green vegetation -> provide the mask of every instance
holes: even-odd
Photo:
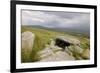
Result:
[[[34,33],[35,35],[35,39],[33,48],[31,54],[29,54],[27,50],[22,49],[21,52],[21,59],[22,63],[29,62],[33,62],[41,60],[40,59],[37,53],[38,52],[44,49],[46,44],[50,43],[50,39],[55,39],[56,36],[63,35],[63,36],[76,38],[81,42],[80,47],[84,49],[85,49],[89,48],[90,44],[89,46],[89,38],[86,37],[81,35],[80,36],[76,36],[75,34],[75,36],[68,33],[63,32],[59,32],[47,30],[45,29],[37,28],[26,26],[22,26],[21,30],[22,28],[21,33],[26,31],[30,31]],[[73,55],[77,58],[75,59],[80,59],[78,57],[79,53],[77,56],[76,50]],[[25,58],[28,57],[27,59]]]

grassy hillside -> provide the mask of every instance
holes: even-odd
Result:
[[[26,60],[25,58],[27,55],[28,54],[24,54],[24,50],[22,50],[21,57],[22,62],[34,62],[39,60],[39,55],[38,57],[37,52],[43,50],[45,47],[45,45],[50,43],[50,39],[55,39],[56,36],[62,35],[67,37],[78,38],[76,39],[80,40],[81,44],[81,46],[84,50],[85,49],[89,48],[89,38],[86,37],[81,35],[77,36],[79,35],[75,35],[75,36],[68,33],[62,32],[51,31],[49,30],[38,28],[30,27],[26,26],[22,26],[22,28],[21,33],[26,31],[30,31],[34,33],[35,35],[35,39],[32,53],[28,56],[30,56],[30,58]]]

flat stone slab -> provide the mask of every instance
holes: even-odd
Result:
[[[52,55],[47,57],[40,60],[40,62],[44,62],[57,61],[67,61],[71,60],[71,61],[76,59],[74,57],[69,55],[65,52],[61,51],[56,52],[54,55]]]

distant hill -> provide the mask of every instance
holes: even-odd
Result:
[[[90,36],[90,30],[89,29],[85,29],[81,27],[82,28],[78,27],[80,28],[53,28],[45,27],[38,25],[31,25],[27,27],[30,27],[39,28],[48,30],[61,32],[67,32],[80,34],[84,34]],[[26,24],[26,26],[27,26],[27,25]]]

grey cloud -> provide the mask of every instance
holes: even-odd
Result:
[[[60,12],[46,11],[22,11],[22,25],[38,25],[46,27],[49,27],[56,28],[54,27],[58,28],[56,27],[67,28],[73,28],[82,27],[84,30],[85,28],[89,29],[90,25],[90,14],[89,13],[85,13],[73,12]]]

